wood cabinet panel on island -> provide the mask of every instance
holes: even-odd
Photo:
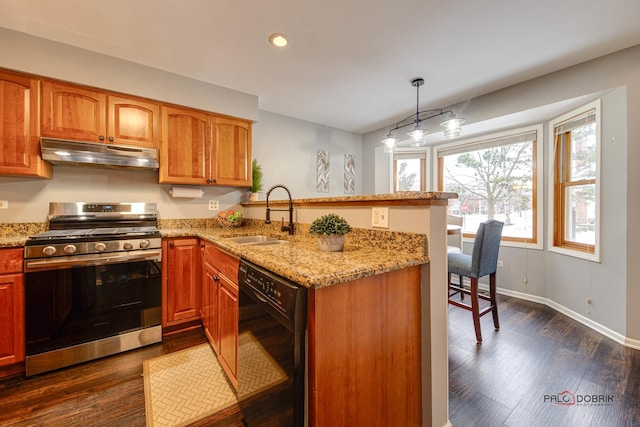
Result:
[[[162,127],[161,150],[159,182],[164,183],[201,185],[251,186],[251,124],[247,121],[216,116],[203,111],[179,107],[162,106]]]
[[[421,377],[421,274],[420,265],[312,290],[309,295],[308,353],[309,426],[387,425],[402,426],[422,426]]]
[[[0,249],[0,366],[10,365],[24,361],[25,342],[24,321],[24,305],[23,252],[23,248],[14,248],[10,249]]]
[[[54,81],[44,80],[42,84],[42,135],[55,138],[120,145],[153,148],[158,146],[160,135],[160,107],[158,103],[134,97],[125,96],[98,89]]]
[[[41,159],[39,146],[40,126],[39,114],[40,106],[39,80],[31,76],[5,71],[0,71],[0,175],[14,175],[52,178],[52,165]]]
[[[197,238],[176,238],[163,240],[162,244],[163,250],[163,287],[162,291],[163,297],[163,327],[173,326],[200,319],[200,283],[201,279],[200,246]]]

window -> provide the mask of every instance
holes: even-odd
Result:
[[[541,144],[538,144],[538,138],[542,133],[542,126],[534,126],[464,141],[455,145],[447,145],[436,147],[438,159],[438,187],[440,191],[458,193],[458,199],[449,201],[449,213],[464,216],[463,232],[465,237],[473,237],[480,223],[489,219],[495,219],[505,222],[502,237],[504,243],[514,246],[524,246],[542,248],[538,238],[538,227],[542,222],[542,213],[538,208],[541,204],[539,190],[542,178],[541,165],[537,160],[541,157]]]
[[[553,223],[550,240],[552,250],[597,260],[598,224],[599,136],[598,126],[599,120],[599,101],[557,119],[551,125],[553,146],[550,150],[551,161],[552,187],[550,193],[552,209],[551,216]]]
[[[393,184],[394,192],[413,191],[426,191],[427,186],[426,171],[426,151],[420,151],[418,152],[395,152],[393,155],[393,170],[394,182]]]

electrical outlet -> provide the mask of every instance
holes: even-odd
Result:
[[[0,209],[8,209],[8,201],[6,200],[0,200]]]
[[[503,265],[503,261],[502,260],[498,260],[497,262],[497,266],[500,267],[504,266]]]
[[[372,227],[383,228],[389,228],[388,218],[389,214],[389,209],[385,207],[373,207],[372,210]]]
[[[208,209],[211,210],[219,210],[219,201],[215,200],[210,200],[209,203]]]

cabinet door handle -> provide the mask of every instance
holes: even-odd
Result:
[[[216,275],[214,277],[213,275],[213,280],[217,282],[218,281],[221,279]]]
[[[215,179],[214,178],[213,183],[217,183],[217,179]]]
[[[175,246],[175,245],[172,241],[169,245],[169,246],[172,250]]]
[[[114,141],[114,137],[111,136],[108,138],[110,142],[113,142]]]
[[[100,141],[104,141],[105,137],[103,135],[99,135],[99,139]]]
[[[207,184],[208,183],[211,183],[213,181],[210,179],[206,179]]]

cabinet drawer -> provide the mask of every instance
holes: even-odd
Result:
[[[23,248],[12,248],[10,249],[0,249],[0,274],[11,273],[23,273]]]
[[[239,263],[239,258],[221,250],[210,244],[205,245],[205,261],[215,268],[235,284],[237,282]]]

